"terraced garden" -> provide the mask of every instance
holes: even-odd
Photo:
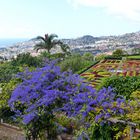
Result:
[[[102,61],[97,64],[93,66],[89,69],[80,75],[84,78],[85,78],[85,82],[87,82],[94,87],[95,87],[101,83],[103,79],[114,75],[121,76],[140,76],[140,60],[104,60]]]

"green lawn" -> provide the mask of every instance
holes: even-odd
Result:
[[[131,58],[140,59],[140,55],[136,55],[132,56],[128,56],[127,58]]]

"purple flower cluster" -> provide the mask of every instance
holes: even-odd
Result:
[[[118,115],[123,115],[124,113],[124,111],[121,106],[123,104],[125,104],[125,100],[122,98],[117,98],[116,100],[116,95],[111,87],[101,89],[99,92],[95,91],[96,90],[91,87],[87,86],[86,89],[86,91],[75,95],[76,96],[72,97],[72,102],[70,102],[64,105],[63,110],[67,111],[69,116],[75,116],[81,114],[84,118],[88,116],[94,117],[96,122],[97,122],[100,120],[106,120],[111,117]]]
[[[9,99],[9,104],[11,108],[12,109],[18,114],[16,115],[21,115],[23,119],[23,122],[27,124],[34,119],[37,119],[41,113],[42,111],[44,114],[45,110],[48,114],[48,112],[53,113],[54,111],[58,111],[63,105],[69,102],[70,102],[71,97],[74,96],[83,90],[80,84],[82,81],[78,75],[74,74],[71,73],[73,72],[61,72],[60,68],[57,65],[56,67],[54,61],[46,65],[45,67],[36,69],[36,70],[31,72],[27,70],[23,73],[18,73],[18,77],[22,79],[23,82],[17,86],[13,92],[10,101]]]
[[[10,100],[9,101],[9,105],[17,114],[21,116],[24,123],[27,124],[34,120],[38,119],[42,114],[52,114],[57,111],[65,111],[69,116],[73,116],[81,114],[85,117],[90,113],[95,114],[95,121],[97,121],[101,118],[107,118],[118,113],[123,113],[123,110],[120,108],[121,104],[124,100],[119,98],[115,100],[115,93],[113,93],[111,88],[104,88],[98,92],[90,86],[86,85],[80,77],[76,74],[72,74],[72,71],[66,72],[62,72],[58,66],[55,66],[55,62],[49,62],[45,67],[36,69],[36,70],[31,72],[27,70],[24,72],[18,74],[18,77],[22,79],[23,82],[17,86],[13,92]],[[114,101],[116,101],[116,106],[112,106]]]

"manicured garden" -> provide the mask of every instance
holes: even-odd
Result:
[[[81,74],[81,75],[85,80],[87,82],[94,87],[95,87],[100,84],[103,79],[108,77],[116,75],[119,76],[140,76],[140,60],[112,60],[108,59],[110,60],[104,60],[93,66],[86,71]]]

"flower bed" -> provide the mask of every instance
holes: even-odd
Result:
[[[123,76],[140,76],[140,60],[128,60],[124,62],[120,68],[123,72]],[[120,74],[122,73],[117,73],[118,76],[122,75]]]
[[[104,60],[99,63],[93,66],[89,69],[83,73],[82,72],[81,76],[86,79],[84,80],[87,82],[94,87],[95,87],[100,84],[103,79],[110,76],[114,75],[121,76],[140,76],[140,60],[128,60],[124,61],[118,60]]]

